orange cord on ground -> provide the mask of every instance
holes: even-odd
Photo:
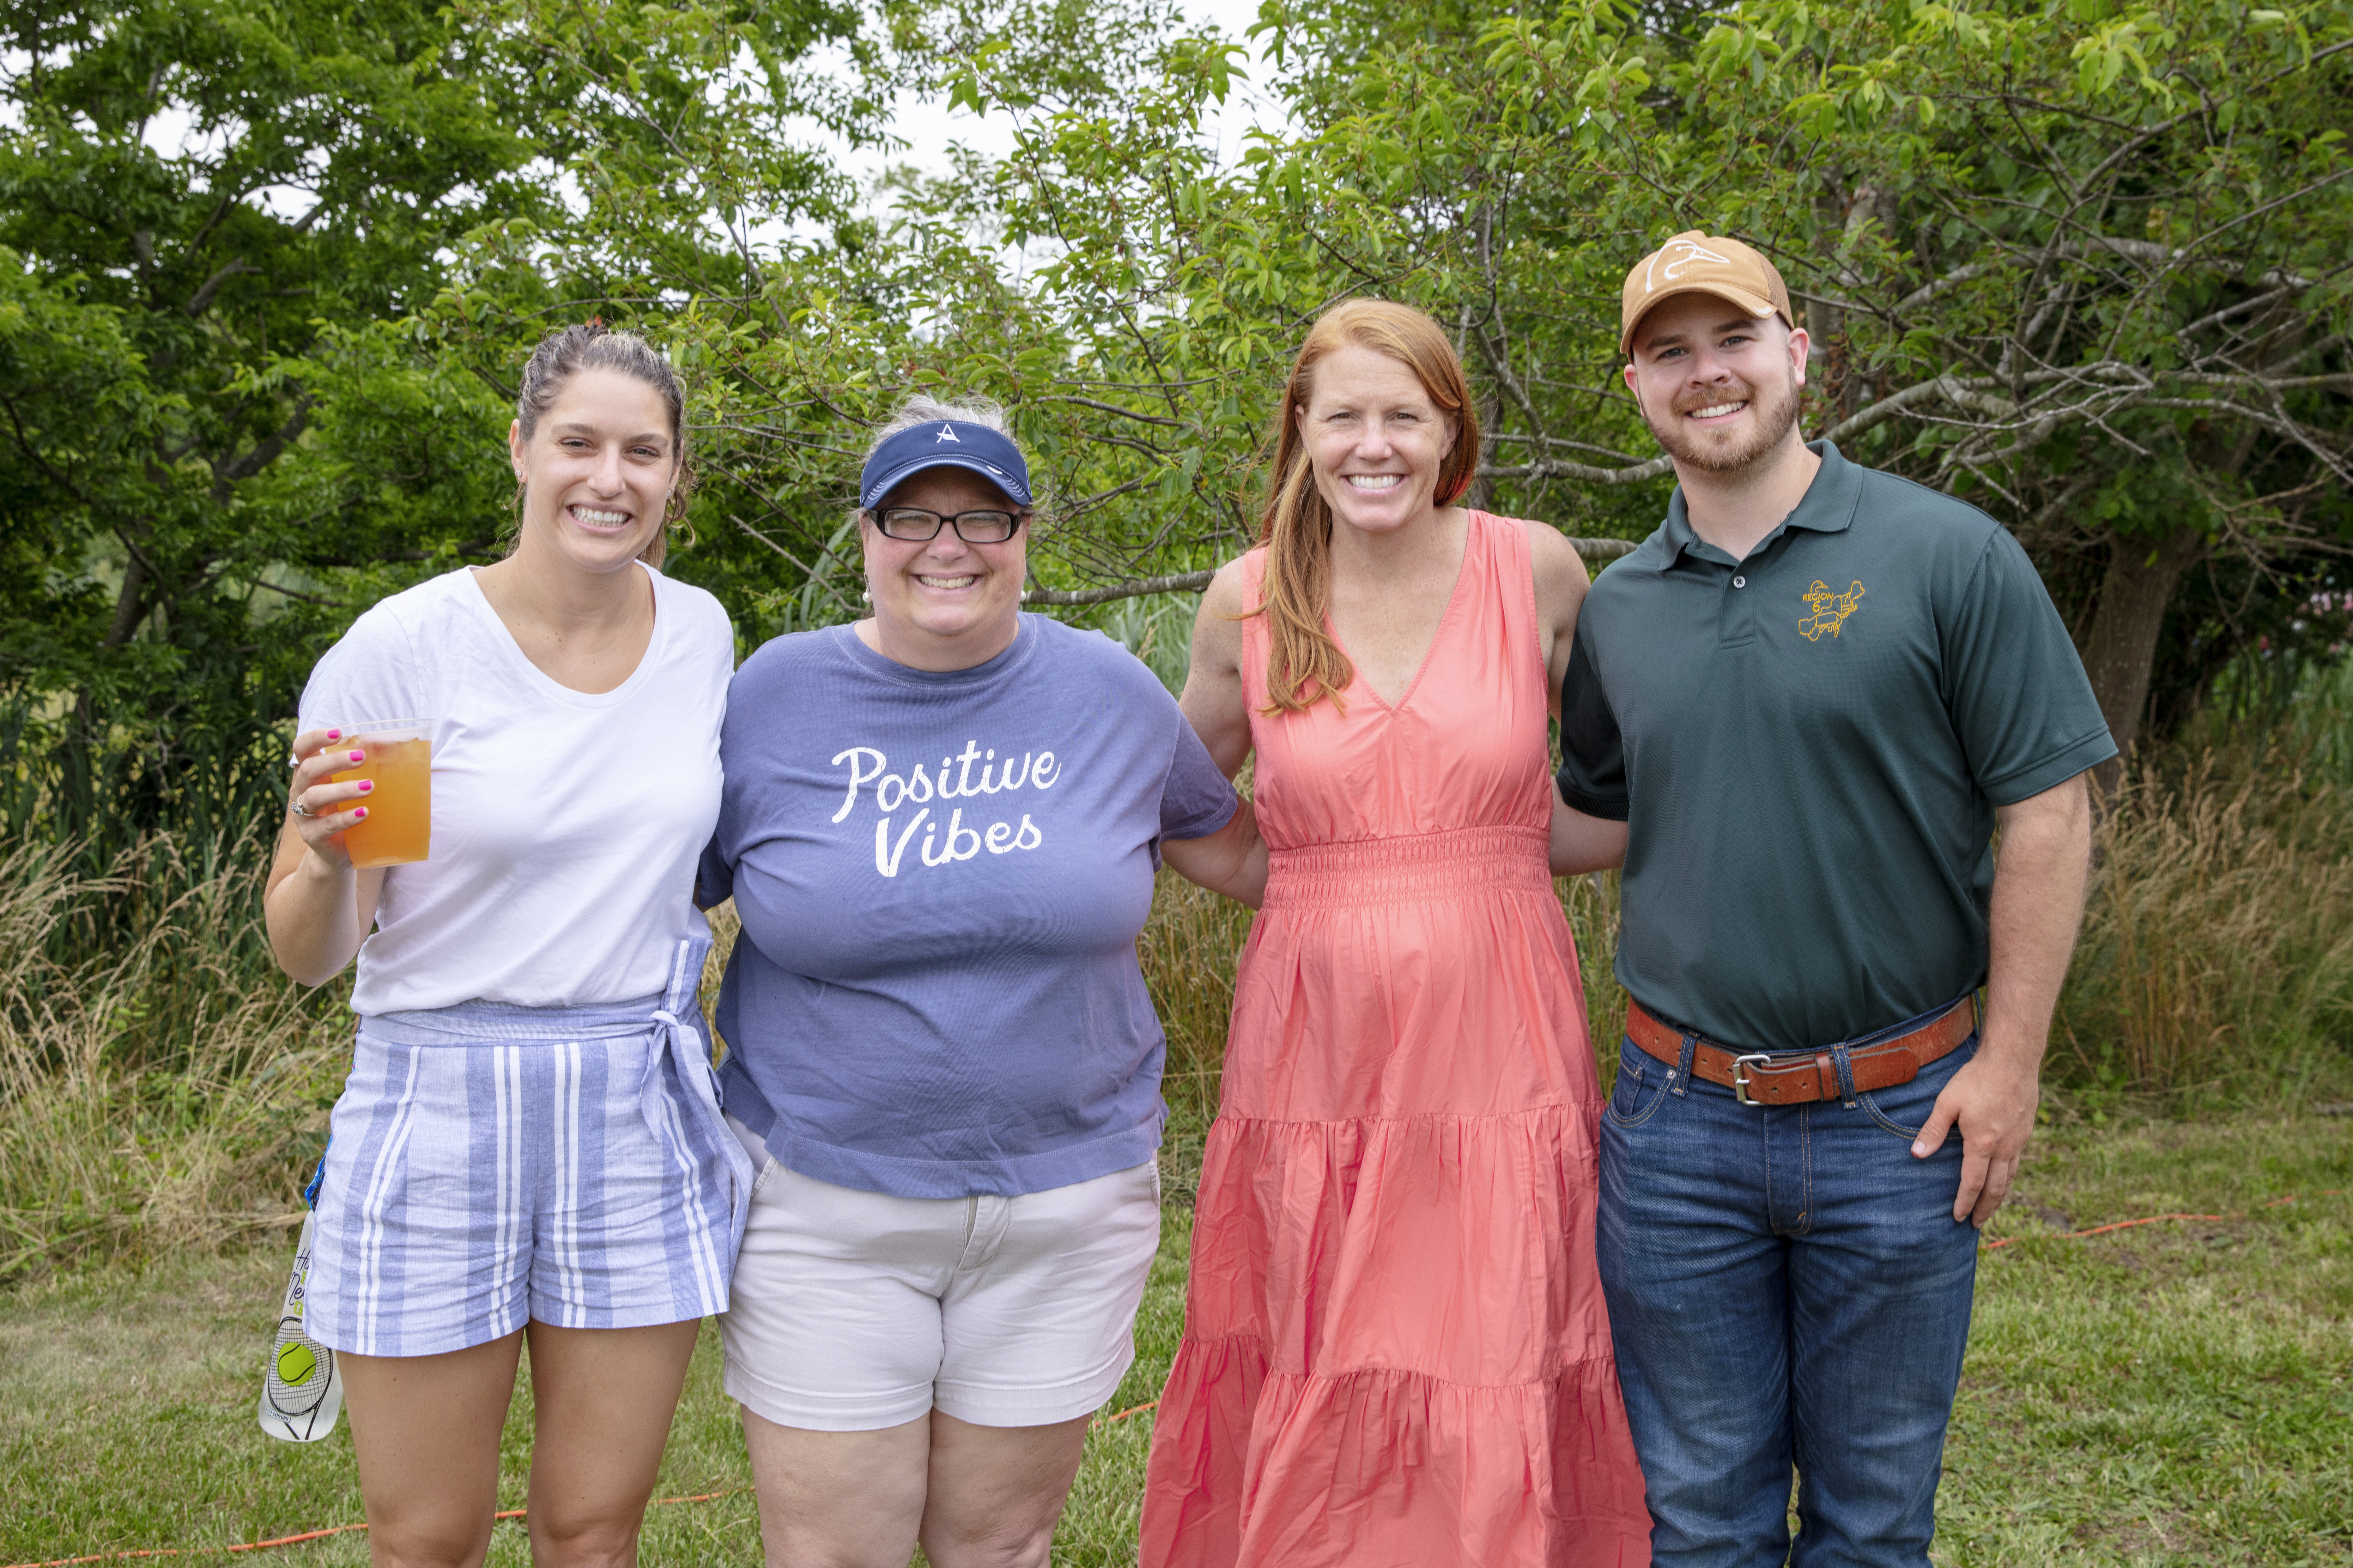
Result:
[[[213,1552],[244,1552],[297,1544],[349,1532],[367,1531],[367,1523],[359,1522],[321,1529],[279,1538],[213,1547],[145,1549],[66,1558],[45,1563],[11,1564],[6,1568],[71,1568],[75,1565]],[[744,1489],[738,1488],[708,1494],[652,1500],[650,1506],[702,1502],[734,1495]],[[1099,1427],[1155,1409],[1159,1402],[1155,1399],[1097,1419],[1092,1425]],[[495,1513],[494,1521],[523,1519],[528,1510],[517,1509]]]
[[[214,1552],[244,1552],[297,1544],[369,1528],[364,1522],[326,1528],[269,1540],[212,1547],[144,1549],[6,1565],[10,1568],[73,1568],[81,1564]],[[2126,1220],[2047,1237],[2008,1237],[1983,1244],[1981,1250],[1993,1251],[2024,1239],[2070,1239],[2094,1237],[2126,1228],[2170,1221],[2240,1218],[2240,1215],[2177,1213]],[[702,1502],[735,1495],[744,1489],[733,1489],[714,1493],[652,1500],[652,1505]],[[1096,1419],[1092,1426],[1103,1426],[1156,1408],[1156,1399]],[[2271,1208],[2297,1204],[2301,1195],[2292,1194],[2266,1201],[2259,1207]],[[495,1513],[494,1521],[525,1518],[527,1510],[520,1509]],[[2318,1197],[2346,1195],[2346,1189],[2329,1189],[2308,1195]]]
[[[364,1521],[315,1530],[279,1538],[211,1547],[143,1549],[7,1565],[7,1568],[71,1568],[75,1565],[191,1554],[247,1552],[297,1544],[353,1531],[365,1531],[369,1527]],[[708,1501],[729,1496],[744,1489],[733,1489],[714,1493],[652,1500],[649,1506]],[[523,1518],[527,1510],[520,1509],[495,1513],[494,1521]]]
[[[2158,1215],[2124,1221],[2084,1230],[2063,1233],[2049,1239],[2072,1239],[2099,1235],[2116,1230],[2169,1221],[2192,1220],[2219,1220],[2234,1217],[2229,1215],[2179,1213]],[[2046,1238],[2012,1236],[1983,1244],[1981,1250],[1989,1251],[2010,1246],[2021,1240]]]
[[[1159,1401],[1155,1400],[1123,1410],[1108,1416],[1099,1418],[1092,1425],[1096,1426],[1105,1426],[1155,1408]]]
[[[2238,1214],[2175,1213],[2121,1221],[2048,1237],[2010,1237],[1982,1244],[1981,1251],[1991,1251],[2028,1239],[2069,1239],[2093,1237],[2118,1230],[2169,1221],[2198,1220],[2222,1220],[2245,1216]],[[2291,1194],[2263,1202],[2259,1207],[2271,1208],[2292,1205],[2299,1202],[2299,1194]],[[2345,1195],[2347,1189],[2330,1189],[2309,1194],[2317,1197]]]

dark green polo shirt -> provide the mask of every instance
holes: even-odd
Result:
[[[1781,1051],[1836,1043],[1920,1014],[1982,983],[1987,969],[1994,809],[2050,789],[2116,753],[2069,636],[2027,555],[2003,527],[1967,503],[1851,462],[1820,442],[1820,468],[1800,505],[1741,563],[1696,537],[1678,489],[1661,530],[1599,577],[1580,613],[1563,694],[1561,792],[1574,808],[1630,824],[1616,971],[1620,982],[1658,1016],[1729,1044]]]

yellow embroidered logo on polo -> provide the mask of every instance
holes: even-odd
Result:
[[[1821,580],[1818,580],[1801,595],[1811,613],[1800,624],[1799,630],[1810,641],[1818,641],[1825,635],[1838,637],[1844,623],[1855,611],[1866,590],[1859,581],[1853,581],[1846,593],[1833,593]]]

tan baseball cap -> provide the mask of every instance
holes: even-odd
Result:
[[[1628,273],[1622,288],[1620,353],[1630,352],[1631,336],[1641,317],[1657,304],[1682,294],[1704,293],[1726,300],[1760,320],[1777,314],[1793,330],[1796,326],[1787,289],[1772,262],[1742,242],[1694,230],[1678,234],[1640,262]]]

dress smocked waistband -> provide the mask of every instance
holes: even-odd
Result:
[[[1501,893],[1552,893],[1548,829],[1531,826],[1486,826],[1270,850],[1268,884],[1262,908],[1270,910],[1369,906],[1388,903],[1489,897]]]

